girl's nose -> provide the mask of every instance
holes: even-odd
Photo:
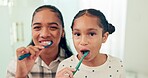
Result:
[[[87,37],[83,36],[81,39],[80,45],[81,44],[83,46],[88,45],[88,41]]]

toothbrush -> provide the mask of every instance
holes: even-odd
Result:
[[[84,52],[84,54],[75,68],[77,70],[73,72],[73,75],[76,73],[80,66],[84,58],[88,55],[89,51],[90,50],[88,50]]]
[[[18,60],[23,60],[25,58],[30,56],[31,54],[30,53],[26,53],[26,54],[19,56]],[[53,44],[53,41],[51,41],[47,44],[49,45],[44,46],[44,48],[47,48]]]

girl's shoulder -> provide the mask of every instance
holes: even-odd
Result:
[[[120,58],[107,54],[108,58],[109,61],[116,62],[122,62],[122,60]]]
[[[73,62],[76,61],[76,55],[74,55],[70,56],[69,58],[67,58],[60,62],[60,64]]]
[[[74,67],[76,63],[76,59],[74,58],[77,56],[73,55],[72,56],[66,59],[65,59],[62,61],[60,63],[57,70],[58,71],[66,67]]]
[[[108,56],[108,60],[107,58],[109,64],[112,65],[116,66],[123,67],[123,62],[120,58],[110,55],[106,55]]]

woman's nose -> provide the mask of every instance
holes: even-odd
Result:
[[[51,33],[50,32],[47,28],[46,28],[42,29],[42,31],[40,32],[40,36],[43,38],[45,38],[49,37]]]

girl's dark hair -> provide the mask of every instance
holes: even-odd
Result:
[[[79,11],[74,18],[72,22],[71,30],[72,29],[73,31],[73,27],[75,19],[76,19],[86,14],[87,15],[92,16],[96,16],[98,19],[98,24],[100,21],[101,25],[99,25],[102,29],[103,27],[103,35],[105,32],[109,32],[109,34],[111,34],[115,31],[115,27],[110,23],[107,22],[109,21],[107,21],[105,16],[100,10],[92,9],[86,9]]]
[[[32,20],[33,22],[34,15],[38,12],[44,9],[48,9],[51,10],[51,11],[56,13],[58,17],[61,21],[62,26],[64,29],[64,23],[62,14],[59,9],[54,6],[50,5],[43,5],[39,7],[38,7],[34,12],[32,16]],[[61,38],[59,45],[61,47],[65,50],[66,56],[66,58],[70,57],[72,54],[73,56],[73,54],[67,44],[65,34],[64,37]],[[33,41],[34,40],[32,40],[29,45],[33,45],[34,46],[35,45]]]

